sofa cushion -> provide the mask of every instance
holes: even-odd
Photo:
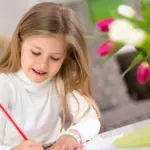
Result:
[[[102,112],[101,122],[102,124],[103,131],[106,131],[120,127],[137,122],[143,120],[144,120],[150,117],[150,110],[149,112],[150,104],[150,100],[146,100],[148,101],[138,102],[130,103],[124,106],[116,108],[116,109],[108,111]]]
[[[104,60],[97,54],[97,50],[101,44],[102,42],[103,41],[96,42],[98,41],[90,41],[89,39],[89,56],[91,71],[92,85],[93,95],[101,111],[115,107],[118,105],[123,105],[128,102],[129,98],[125,84],[121,77],[120,69],[118,65],[118,63],[115,57],[114,57],[109,60],[104,64]]]

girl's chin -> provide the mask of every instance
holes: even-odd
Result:
[[[41,79],[33,77],[32,80],[33,82],[37,83],[41,83],[47,80],[49,78],[45,78]]]

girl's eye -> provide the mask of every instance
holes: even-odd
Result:
[[[61,59],[59,58],[51,57],[49,58],[55,61],[59,61]]]
[[[38,56],[42,53],[39,52],[33,52],[32,50],[32,54]]]

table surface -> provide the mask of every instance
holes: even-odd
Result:
[[[94,150],[103,150],[99,147],[96,148],[95,144],[96,145],[100,145],[100,141],[101,142],[106,143],[104,142],[105,140],[107,145],[107,141],[109,140],[106,140],[111,138],[109,137],[114,137],[118,135],[129,133],[135,130],[136,130],[146,127],[150,127],[150,119],[146,120],[143,121],[139,122],[138,122],[134,124],[129,125],[119,128],[106,132],[102,133],[99,137],[104,140],[102,141],[99,139],[100,140],[95,140],[94,142],[94,139],[91,143],[91,144],[90,146],[90,144],[87,146],[87,150],[92,150],[92,148],[88,148],[88,147],[93,147],[91,146],[92,145],[93,143],[93,146]],[[130,149],[132,148],[115,148],[113,145],[111,149],[111,147],[104,149],[107,150],[134,150],[134,148]],[[135,148],[135,150],[150,150],[150,146],[149,148]]]

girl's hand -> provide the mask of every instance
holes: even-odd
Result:
[[[56,143],[57,144],[55,144],[50,148],[47,150],[82,150],[83,149],[83,145],[79,144],[72,136],[64,135],[66,136],[61,136]]]
[[[11,149],[12,150],[43,150],[43,148],[41,144],[37,142],[33,141],[32,141],[26,140],[28,141],[24,141],[22,142],[17,146]]]

